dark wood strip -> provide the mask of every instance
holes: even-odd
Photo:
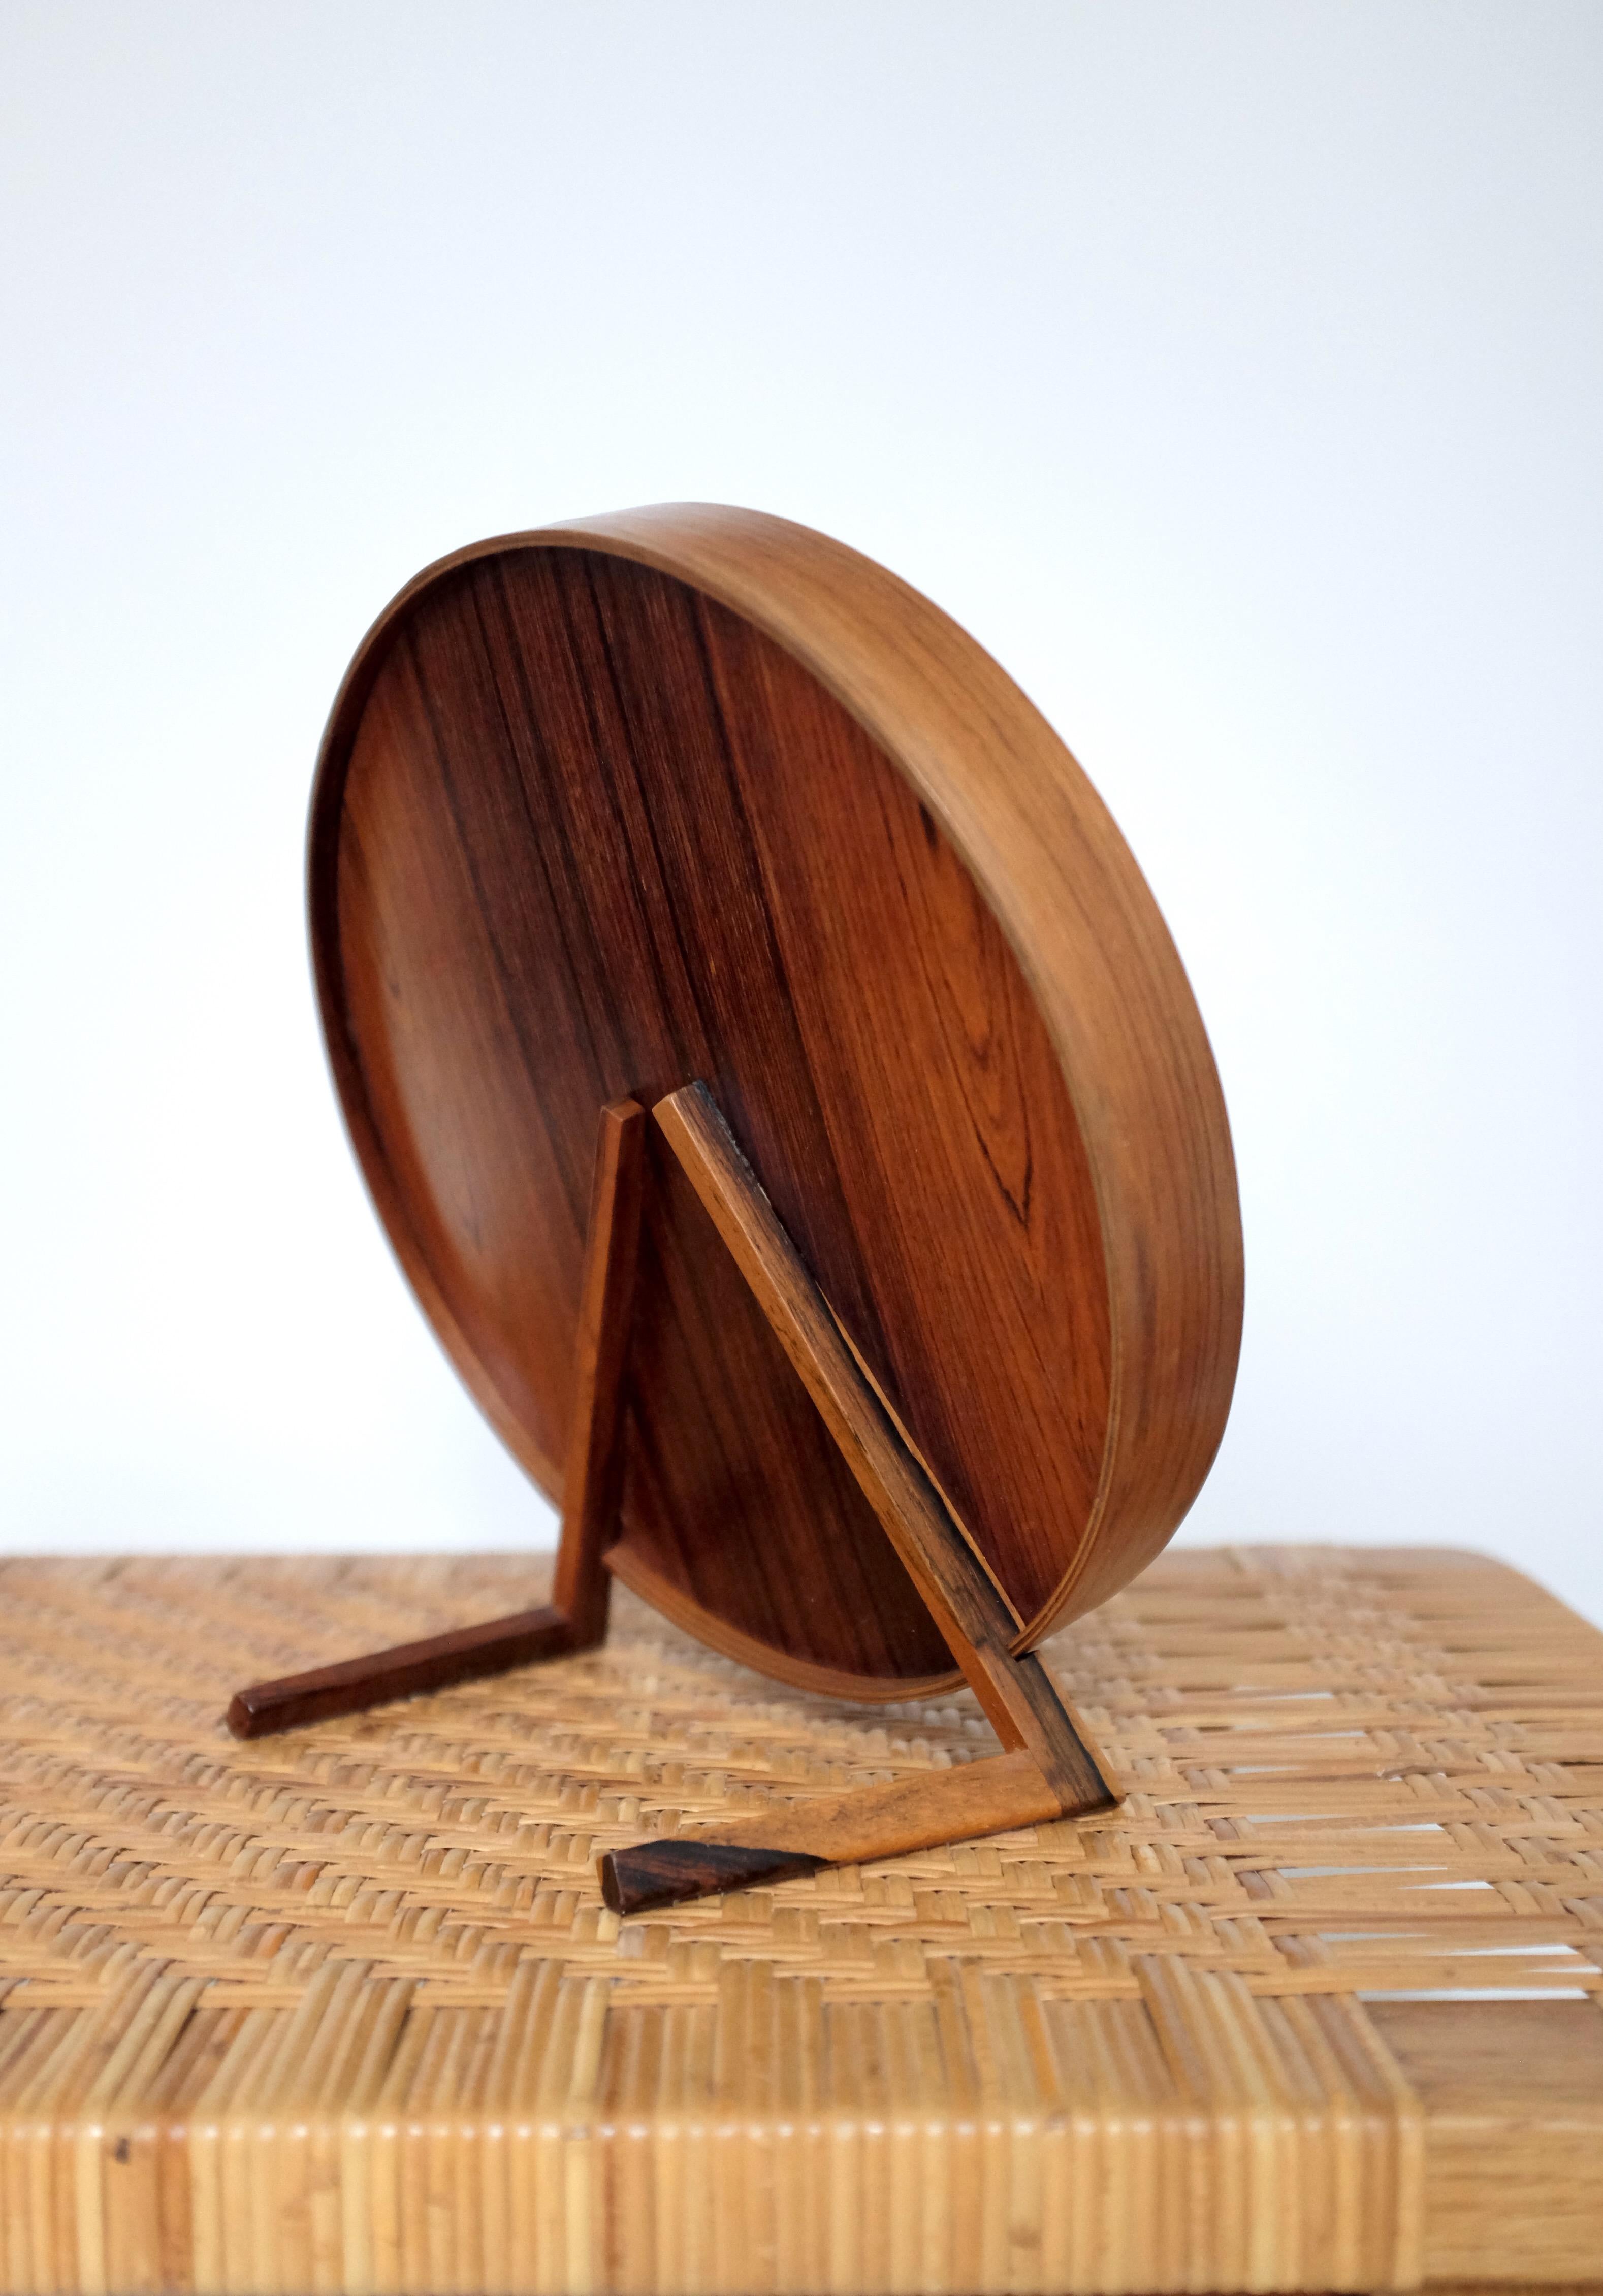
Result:
[[[574,1647],[569,1623],[555,1607],[542,1606],[288,1677],[255,1684],[235,1694],[226,1712],[227,1726],[236,1738],[251,1739],[499,1672],[533,1660],[567,1653]]]
[[[563,1496],[563,1524],[554,1583],[554,1604],[569,1626],[574,1648],[594,1644],[605,1634],[611,1583],[602,1558],[617,1536],[623,1454],[623,1393],[637,1270],[644,1179],[645,1111],[631,1100],[604,1109],[599,1121],[577,1342],[576,1389]]]

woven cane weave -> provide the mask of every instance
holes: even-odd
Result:
[[[540,1570],[519,1559],[34,1562],[0,1563],[0,2275],[5,2291],[828,2291],[1377,2289],[1417,2285],[1426,2267],[1422,2107],[1369,2007],[1385,1996],[1603,1990],[1603,1638],[1516,1574],[1475,1557],[1372,1550],[1177,1551],[1045,1652],[1128,1792],[1112,1823],[1051,1825],[620,1922],[602,1906],[592,1863],[599,1848],[995,1750],[967,1693],[933,1708],[858,1709],[774,1688],[620,1597],[604,1650],[276,1739],[234,1743],[218,1718],[239,1683],[460,1624],[538,1598]]]

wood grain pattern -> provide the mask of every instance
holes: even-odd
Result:
[[[1376,2002],[1371,2020],[1422,2101],[1426,2146],[1422,2265],[1428,2280],[1474,2282],[1515,2257],[1533,2282],[1561,2283],[1588,2273],[1603,2279],[1603,2007],[1592,2002],[1511,2000],[1478,2002],[1470,2014],[1443,2002]]]
[[[626,1094],[649,1102],[704,1077],[876,1383],[1022,1619],[1025,1644],[1122,1581],[1171,1532],[1207,1470],[1227,1410],[1240,1320],[1239,1236],[1227,1124],[1203,1029],[1161,919],[1115,829],[1064,748],[981,649],[894,578],[818,536],[749,513],[679,508],[486,544],[429,570],[385,614],[354,663],[325,739],[311,829],[311,905],[320,996],[337,1081],[364,1169],[407,1271],[456,1362],[513,1450],[548,1488],[569,1434],[588,1143],[596,1108]],[[946,1654],[904,1572],[885,1567],[874,1519],[670,1159],[651,1144],[616,1574],[703,1636],[795,1681],[885,1697],[949,1675]]]

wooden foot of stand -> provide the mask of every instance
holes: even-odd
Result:
[[[631,1100],[605,1108],[600,1119],[580,1303],[575,1408],[566,1469],[563,1526],[551,1603],[426,1639],[251,1686],[234,1695],[226,1718],[234,1736],[251,1739],[596,1645],[605,1635],[611,1580],[602,1558],[615,1532],[622,1448],[619,1435],[642,1198],[645,1111]]]
[[[1037,1656],[1012,1652],[1022,1623],[989,1566],[952,1513],[816,1286],[703,1085],[695,1084],[659,1101],[653,1113],[996,1730],[1005,1751],[965,1767],[756,1814],[738,1826],[682,1840],[658,1840],[604,1855],[598,1865],[605,1902],[627,1914],[737,1888],[1111,1808],[1118,1799]],[[552,1605],[241,1691],[228,1709],[229,1728],[247,1739],[596,1644],[605,1634],[610,1579],[604,1556],[616,1532],[621,1464],[621,1411],[643,1180],[643,1110],[628,1101],[603,1111],[598,1144],[579,1332],[579,1390]]]
[[[741,1824],[685,1839],[664,1838],[603,1855],[599,1864],[604,1898],[617,1913],[640,1912],[703,1895],[793,1878],[828,1865],[859,1864],[1112,1806],[1115,1798],[1106,1791],[1068,1809],[1029,1753],[1016,1750],[965,1766],[884,1785],[869,1786],[757,1814]]]
[[[947,1772],[765,1813],[739,1826],[688,1839],[656,1841],[604,1855],[599,1862],[604,1898],[622,1914],[810,1872],[824,1864],[854,1863],[1114,1806],[1117,1798],[1037,1656],[1010,1650],[1022,1623],[980,1552],[968,1539],[831,1313],[704,1086],[693,1084],[656,1104],[654,1115],[1007,1749],[1000,1756]]]

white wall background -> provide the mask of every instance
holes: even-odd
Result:
[[[12,1548],[519,1546],[551,1523],[463,1398],[393,1269],[348,1156],[323,1070],[304,959],[300,880],[304,797],[323,717],[356,638],[418,565],[476,535],[634,502],[690,496],[755,504],[835,531],[921,585],[999,654],[1061,728],[1113,805],[1171,922],[1212,1031],[1236,1126],[1249,1250],[1249,1323],[1234,1421],[1185,1537],[1457,1542],[1513,1558],[1603,1621],[1599,1170],[1603,9],[1538,1],[1089,5],[905,0],[226,6],[10,0],[0,16],[4,473],[0,1541]]]

